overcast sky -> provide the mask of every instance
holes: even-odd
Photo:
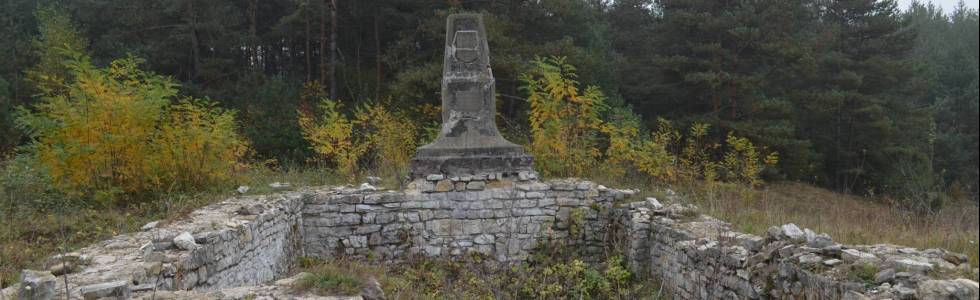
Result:
[[[951,12],[957,5],[960,0],[931,0],[935,4],[941,7],[944,12]],[[980,0],[963,0],[967,8],[977,9],[980,4]],[[908,8],[910,4],[914,0],[898,0],[900,9],[904,10]],[[926,3],[930,1],[930,0],[919,0],[919,2]]]

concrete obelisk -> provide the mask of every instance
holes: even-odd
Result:
[[[447,24],[442,86],[442,125],[440,134],[433,143],[420,147],[412,162],[412,173],[415,178],[435,174],[451,176],[493,174],[513,175],[520,172],[533,171],[533,158],[524,152],[522,147],[506,140],[500,134],[495,123],[495,83],[489,62],[489,50],[483,22],[480,14],[453,14],[448,17]]]

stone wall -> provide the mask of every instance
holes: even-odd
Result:
[[[611,248],[621,249],[633,272],[661,283],[667,293],[681,299],[977,299],[977,282],[965,278],[977,277],[963,255],[937,249],[919,250],[889,245],[860,246],[840,245],[829,237],[790,224],[772,228],[765,237],[733,232],[729,224],[698,213],[696,209],[678,203],[665,206],[654,199],[630,199],[633,191],[610,189],[587,181],[573,180],[536,181],[530,173],[511,178],[488,176],[448,178],[433,175],[415,181],[405,191],[381,191],[371,186],[304,189],[271,195],[237,197],[199,209],[180,221],[147,224],[143,231],[119,236],[53,259],[45,267],[57,275],[62,261],[70,264],[69,287],[72,298],[118,295],[152,298],[153,291],[177,290],[176,298],[185,298],[246,299],[259,295],[288,295],[288,283],[272,282],[285,276],[298,256],[332,258],[340,256],[397,260],[416,254],[434,257],[456,257],[478,251],[505,263],[524,260],[536,244],[546,239],[565,239],[593,262],[599,262]],[[64,280],[52,278],[49,272],[23,272],[34,294],[47,294],[37,289],[48,289],[59,298],[64,296]],[[13,294],[13,287],[2,292]]]
[[[68,288],[72,299],[86,299],[99,295],[151,293],[155,290],[214,290],[238,286],[263,284],[284,275],[300,252],[300,210],[307,190],[273,195],[238,197],[204,207],[175,222],[151,222],[140,232],[125,234],[67,254],[54,256],[44,266],[57,275],[64,260],[71,269]],[[66,291],[64,281],[59,277],[51,286],[56,297],[63,299]]]
[[[975,275],[965,256],[939,249],[919,250],[891,245],[853,246],[835,243],[830,237],[791,224],[770,228],[766,237],[732,231],[729,224],[697,213],[696,208],[675,204],[665,207],[654,199],[643,202],[636,202],[617,209],[617,220],[627,236],[626,254],[632,270],[660,281],[667,293],[683,299],[977,299],[978,291],[977,282],[956,277]]]
[[[418,180],[405,192],[378,192],[358,190],[321,192],[305,199],[303,211],[303,244],[306,255],[317,257],[333,257],[340,255],[359,257],[372,256],[387,259],[397,259],[409,254],[420,254],[431,257],[443,256],[458,257],[470,252],[477,252],[491,256],[502,262],[522,261],[538,241],[547,238],[568,239],[572,226],[580,226],[582,234],[573,240],[588,253],[599,255],[607,243],[606,228],[611,223],[610,215],[613,202],[624,198],[632,192],[606,188],[587,181],[558,180],[549,182],[493,180],[482,178],[451,178],[429,177],[434,180]],[[582,220],[576,220],[572,217],[577,209]]]
[[[285,194],[270,202],[249,204],[238,208],[235,212],[240,218],[231,220],[222,229],[199,234],[195,239],[199,244],[196,248],[179,255],[175,264],[175,287],[182,290],[199,289],[214,289],[265,283],[278,278],[287,273],[293,262],[301,253],[301,211],[304,195],[300,194]]]
[[[121,235],[65,255],[73,269],[69,277],[69,289],[73,298],[126,292],[136,294],[168,290],[220,291],[235,287],[265,284],[286,275],[298,256],[332,258],[341,255],[364,258],[371,256],[394,260],[416,254],[434,257],[456,257],[475,251],[508,263],[524,259],[538,241],[549,238],[568,239],[573,228],[579,232],[572,244],[582,247],[586,253],[597,258],[606,244],[613,202],[623,199],[633,192],[606,188],[587,181],[563,180],[539,182],[528,172],[512,179],[483,177],[420,179],[404,192],[380,191],[371,186],[309,189],[262,196],[237,197],[199,209],[184,219],[170,223],[153,221],[140,232]],[[58,296],[64,296],[64,281],[50,284]],[[57,255],[46,265],[55,273],[62,259]]]

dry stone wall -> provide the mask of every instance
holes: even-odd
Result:
[[[193,212],[185,219],[164,225],[159,222],[148,223],[142,232],[124,234],[77,251],[53,257],[46,264],[49,272],[36,276],[26,272],[24,277],[41,277],[52,272],[59,274],[64,262],[70,270],[68,285],[71,299],[92,299],[107,295],[126,295],[157,290],[207,290],[265,283],[284,275],[300,252],[300,222],[303,192],[291,192],[281,194],[262,196],[238,197],[208,206]],[[56,298],[64,299],[65,281],[60,278],[47,286]],[[29,299],[51,299],[46,297]]]
[[[179,256],[175,264],[175,279],[172,287],[183,291],[198,288],[211,289],[260,284],[276,279],[286,273],[296,257],[301,254],[301,211],[304,194],[288,194],[280,197],[276,201],[267,203],[256,203],[239,207],[234,211],[238,218],[223,224],[223,228],[198,234],[194,239],[196,246],[185,247],[191,249]]]
[[[334,257],[338,255],[361,257],[371,256],[387,259],[397,259],[408,254],[420,254],[431,257],[445,256],[458,257],[473,251],[491,256],[502,262],[522,261],[542,238],[568,239],[571,226],[580,226],[582,234],[573,240],[587,253],[599,255],[607,243],[606,228],[611,223],[610,212],[614,201],[623,199],[633,192],[611,189],[586,181],[560,180],[546,182],[528,181],[489,180],[485,177],[457,177],[451,178],[432,177],[416,181],[405,192],[337,191],[317,193],[305,200],[303,212],[303,244],[306,255],[317,257]],[[582,220],[572,219],[576,209]]]
[[[271,195],[237,197],[199,209],[183,220],[167,224],[153,222],[144,227],[144,231],[119,236],[53,259],[45,266],[56,272],[63,260],[71,263],[68,290],[73,298],[98,298],[106,295],[141,297],[164,291],[197,291],[203,297],[224,291],[241,294],[243,286],[255,286],[255,291],[282,292],[288,289],[257,287],[285,276],[297,258],[303,256],[330,258],[340,255],[362,258],[372,256],[394,260],[416,254],[434,257],[456,257],[475,251],[509,262],[523,260],[539,240],[550,238],[568,239],[573,225],[581,232],[574,241],[590,253],[600,254],[606,242],[605,227],[612,223],[609,216],[614,202],[630,195],[632,191],[609,189],[591,182],[573,180],[537,181],[531,172],[510,179],[483,177],[420,179],[404,192],[381,191],[371,186],[306,189]],[[24,283],[24,287],[33,290],[22,295],[52,295],[63,298],[66,288],[63,280],[51,281],[50,272],[25,272]],[[13,295],[12,288],[2,292]]]
[[[668,293],[683,299],[978,299],[978,282],[958,277],[977,273],[970,267],[966,256],[939,249],[919,250],[891,245],[855,246],[838,244],[828,236],[789,224],[769,229],[765,237],[732,231],[729,224],[697,213],[695,208],[676,204],[664,207],[655,198],[618,208],[616,219],[627,238],[626,252],[632,271],[660,280]]]
[[[476,251],[503,262],[520,262],[544,239],[563,239],[597,263],[611,248],[621,249],[633,272],[661,282],[668,294],[680,299],[977,299],[977,282],[962,277],[977,277],[963,255],[937,249],[919,250],[889,245],[855,246],[837,244],[831,238],[790,224],[770,229],[765,237],[731,231],[731,225],[701,214],[678,199],[666,206],[653,199],[634,201],[634,191],[610,189],[588,181],[570,180],[537,181],[532,172],[510,177],[497,175],[454,177],[427,176],[415,181],[404,191],[382,191],[371,186],[304,189],[263,196],[241,196],[205,207],[176,222],[147,224],[142,232],[121,235],[66,255],[53,257],[43,272],[24,271],[20,291],[24,299],[64,298],[64,280],[50,276],[69,270],[69,290],[73,299],[121,298],[222,299],[316,299],[314,295],[295,295],[289,288],[291,279],[282,279],[299,256],[380,258],[391,261],[414,255],[454,258]],[[18,288],[1,291],[11,298]]]

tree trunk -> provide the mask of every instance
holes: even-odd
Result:
[[[197,30],[197,17],[193,5],[195,0],[187,1],[187,8],[186,12],[189,24],[189,34],[191,39],[192,61],[192,73],[190,78],[195,78],[200,72],[200,44]]]
[[[336,72],[337,56],[337,9],[336,0],[330,0],[331,18],[330,54],[329,79],[330,77],[330,99],[337,100]]]
[[[305,67],[306,75],[306,82],[310,82],[312,80],[311,75],[311,56],[310,23],[310,13],[309,0],[304,8],[305,30],[305,61],[306,69]]]
[[[16,35],[12,35],[10,43],[11,43],[11,55],[12,71],[14,75],[16,75],[17,70],[19,70],[18,61],[17,42]],[[17,76],[13,76],[12,75],[10,85],[12,89],[12,98],[9,100],[12,106],[19,98],[19,91],[18,87],[19,85],[18,81],[14,81]],[[17,28],[15,24],[14,18],[11,18],[10,24],[10,28],[14,29]]]
[[[381,101],[382,69],[382,52],[380,40],[379,27],[379,19],[377,15],[375,15],[374,20],[374,32],[376,55],[376,84],[375,97],[376,101]]]
[[[257,36],[257,21],[256,17],[258,8],[258,0],[250,0],[248,4],[247,12],[248,10],[250,24],[249,25],[249,63],[250,67],[258,68],[261,66],[258,66],[259,62]]]
[[[319,52],[319,82],[322,86],[326,81],[327,71],[326,72],[327,64],[326,57],[327,49],[327,39],[326,24],[328,0],[322,0],[325,2],[321,5],[320,14],[320,36],[319,45],[320,43]]]

